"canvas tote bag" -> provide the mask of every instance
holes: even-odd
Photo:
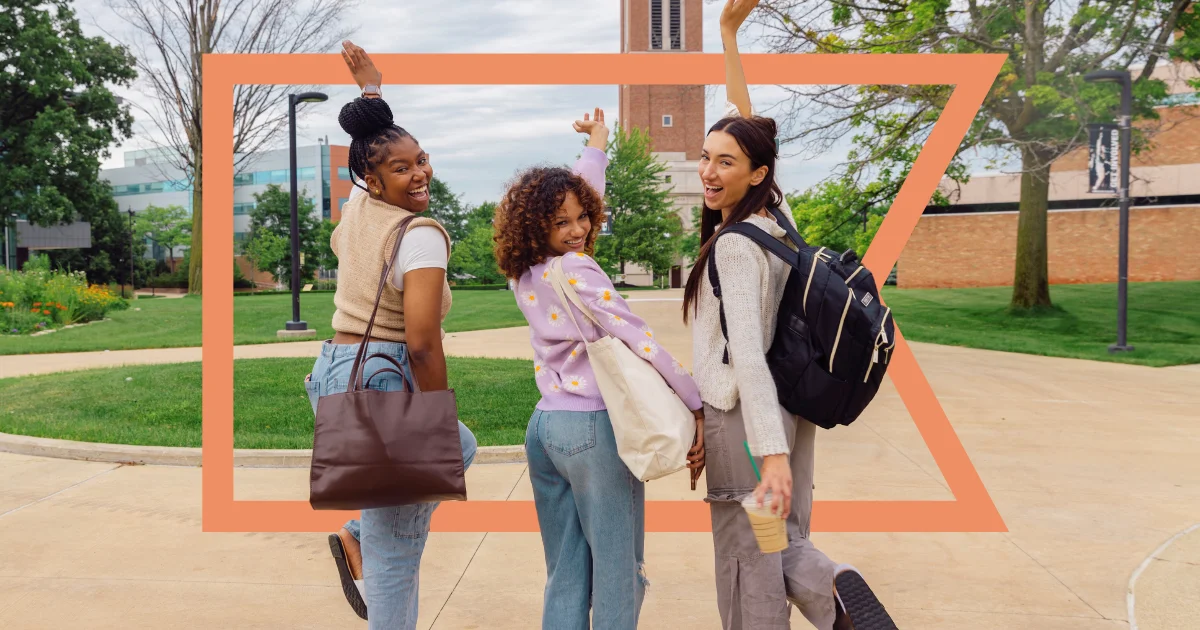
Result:
[[[550,266],[552,283],[559,298],[586,345],[586,352],[613,427],[619,456],[633,474],[642,481],[654,480],[686,468],[688,452],[694,443],[696,428],[695,417],[650,362],[636,355],[624,342],[608,333],[580,298],[561,270],[561,257],[552,260]],[[588,343],[567,301],[568,299],[604,333],[597,341]]]
[[[404,235],[415,216],[405,219],[398,227],[399,234],[380,276],[375,304],[351,371],[346,392],[319,397],[315,418],[313,451],[310,472],[310,504],[317,510],[348,510],[386,507],[449,500],[466,500],[466,487],[454,389],[415,393],[400,363],[390,356],[380,353],[365,355],[382,294]],[[368,387],[372,378],[384,372],[398,374],[403,384],[401,391],[379,391]],[[395,366],[380,368],[363,382],[363,365],[372,358],[383,358]]]

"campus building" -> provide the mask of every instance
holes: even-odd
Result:
[[[1129,281],[1200,280],[1200,250],[1194,246],[1200,231],[1200,95],[1186,82],[1200,77],[1191,64],[1159,63],[1152,76],[1168,83],[1168,96],[1155,108],[1160,120],[1133,121],[1134,127],[1147,131],[1150,146],[1130,160]],[[974,176],[961,187],[944,177],[940,188],[952,198],[952,206],[928,206],[899,258],[896,273],[897,286],[907,288],[1011,286],[1014,272],[1021,179],[1020,173],[989,173]],[[1117,282],[1118,276],[1119,228],[1118,198],[1112,194],[1089,194],[1089,147],[1084,146],[1058,159],[1051,167],[1047,224],[1049,281],[1053,284]],[[1135,78],[1141,68],[1133,68]]]
[[[703,186],[697,173],[705,132],[705,88],[701,85],[621,85],[619,89],[619,122],[622,129],[639,128],[649,133],[652,153],[667,167],[663,175],[662,187],[670,190],[670,199],[677,211],[684,232],[692,230],[692,208],[703,204]],[[621,0],[621,52],[629,54],[698,53],[703,51],[703,9],[701,0]],[[650,271],[635,265],[627,265],[623,280],[629,284],[644,286],[654,283]],[[682,287],[690,271],[691,261],[680,258],[671,269],[668,287]]]
[[[191,214],[193,189],[185,174],[171,165],[164,152],[156,150],[125,152],[123,167],[101,170],[100,177],[112,185],[114,197],[123,213],[132,210],[135,214],[150,206],[178,205]],[[316,145],[297,146],[297,188],[299,195],[313,200],[314,214],[335,221],[340,219],[342,205],[348,201],[352,184],[348,168],[348,147],[328,145],[327,140]],[[245,276],[263,284],[274,284],[269,274],[254,274],[250,265],[241,256],[241,247],[248,235],[250,222],[249,214],[255,204],[255,194],[264,192],[270,184],[277,184],[286,191],[290,186],[288,148],[257,153],[246,161],[241,172],[234,175],[234,232],[233,237],[237,263]],[[148,241],[148,255],[160,260],[167,260],[168,252]],[[175,248],[176,261],[181,259],[185,249]]]

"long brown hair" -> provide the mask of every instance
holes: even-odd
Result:
[[[765,165],[769,168],[766,177],[757,185],[750,188],[730,213],[727,221],[723,224],[721,210],[709,208],[705,202],[701,215],[700,241],[701,247],[686,284],[683,308],[684,323],[687,324],[689,305],[694,312],[702,277],[705,273],[714,235],[721,228],[741,221],[769,206],[778,206],[784,203],[784,197],[775,180],[777,153],[776,137],[777,125],[773,119],[759,116],[744,118],[735,116],[723,118],[715,123],[707,132],[723,131],[731,135],[751,162],[750,168],[752,172]]]

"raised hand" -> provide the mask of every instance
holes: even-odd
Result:
[[[753,10],[759,4],[759,0],[727,0],[720,17],[720,26],[722,33],[726,33],[735,34],[745,20]]]
[[[360,89],[368,85],[380,86],[382,82],[382,74],[375,66],[364,50],[347,39],[343,43],[342,56]]]
[[[609,134],[609,130],[605,125],[603,109],[596,107],[594,117],[589,117],[589,114],[585,113],[583,120],[576,120],[573,125],[576,132],[589,134],[589,139],[588,146],[597,148],[603,151],[607,151],[607,142]]]

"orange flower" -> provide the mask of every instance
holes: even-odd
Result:
[[[35,308],[32,308],[30,312],[37,313],[39,309]]]
[[[40,302],[36,302],[31,306],[36,307],[38,307],[42,305],[42,303]]]
[[[49,310],[43,310],[43,314],[46,315],[50,315],[51,313],[51,311]]]

